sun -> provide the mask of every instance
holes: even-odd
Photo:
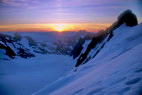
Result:
[[[66,27],[62,24],[55,24],[54,29],[59,32],[63,32],[65,28]]]

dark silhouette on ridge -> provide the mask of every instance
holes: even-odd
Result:
[[[128,26],[132,27],[133,26],[137,25],[138,23],[136,15],[134,13],[133,14],[131,10],[127,10],[125,11],[118,17],[118,21],[117,21],[119,25],[123,24],[124,23]]]

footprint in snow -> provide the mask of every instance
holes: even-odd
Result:
[[[114,75],[119,72],[117,71],[116,71],[112,73],[111,72],[110,76]]]
[[[93,90],[90,92],[86,94],[88,95],[93,95],[102,91],[104,89],[102,88],[97,88]]]
[[[130,80],[126,82],[126,85],[130,85],[135,84],[141,80],[141,78],[137,78]]]
[[[80,89],[76,91],[73,95],[81,95],[79,93],[83,91],[85,89]]]

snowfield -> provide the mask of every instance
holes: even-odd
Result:
[[[117,29],[113,32],[114,35],[110,41],[105,44],[104,48],[98,53],[96,57],[95,57],[84,65],[82,65],[75,70],[71,72],[67,75],[55,81],[49,85],[47,85],[43,88],[32,94],[35,95],[141,95],[142,93],[142,41],[142,24],[132,27],[127,27],[126,25],[122,25]]]
[[[25,59],[18,57],[12,60],[4,59],[6,60],[0,60],[0,95],[142,95],[142,24],[133,27],[129,27],[123,24],[120,27],[113,31],[113,37],[107,42],[107,38],[101,43],[96,46],[101,47],[105,43],[106,43],[97,55],[92,59],[86,63],[75,68],[76,58],[74,61],[71,57],[63,55],[59,55],[47,54],[48,55],[37,54],[36,57]],[[88,40],[83,46],[85,49],[82,50],[83,53],[88,46],[89,42]],[[91,50],[89,55],[92,56],[95,52],[95,48]],[[3,53],[2,49],[0,52]]]
[[[19,58],[21,57],[8,61],[10,60],[0,60],[0,95],[30,95],[41,88],[45,86],[45,84],[48,84],[56,80],[60,77],[65,75],[68,71],[72,69],[74,61],[68,56],[59,55],[55,55],[49,54],[51,55],[35,55],[38,57],[35,57],[27,59]]]

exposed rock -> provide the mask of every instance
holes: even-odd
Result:
[[[117,20],[118,24],[122,25],[121,24],[125,23],[126,25],[131,27],[137,25],[138,23],[136,15],[134,13],[133,14],[131,10],[128,10],[124,11],[118,18],[118,22]]]
[[[96,45],[102,41],[105,35],[100,35],[96,37],[93,37],[93,38],[87,48],[85,52],[83,54],[82,53],[78,59],[76,64],[75,67],[77,67],[84,62],[92,48],[94,48]],[[87,61],[86,60],[86,62],[87,62]]]
[[[18,56],[23,57],[21,58],[26,58],[35,57],[35,55],[31,53],[27,50],[22,48],[18,48]]]
[[[16,55],[14,51],[9,47],[8,46],[4,46],[4,45],[0,43],[0,49],[4,49],[6,51],[6,55],[10,57],[10,58],[14,58]]]
[[[80,38],[78,42],[73,49],[71,53],[71,57],[72,55],[74,60],[77,56],[79,56],[81,52],[81,51],[83,48],[83,46],[82,46],[85,42],[85,40],[81,38]]]

